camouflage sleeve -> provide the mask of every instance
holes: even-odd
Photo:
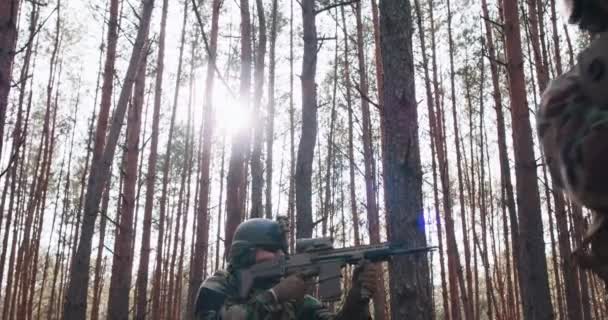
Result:
[[[536,115],[538,135],[550,173],[556,184],[566,192],[571,199],[578,203],[594,209],[601,208],[608,208],[608,186],[605,182],[608,178],[608,171],[604,167],[608,154],[608,144],[605,139],[608,134],[608,111],[604,106],[593,102],[585,92],[578,68],[572,70],[552,81],[542,96],[540,108]]]
[[[361,308],[357,310],[346,310],[342,309],[337,313],[332,312],[318,300],[308,295],[298,309],[296,320],[310,320],[308,319],[316,320],[371,320],[371,316],[367,304],[361,304]]]
[[[244,301],[235,301],[227,300],[221,308],[217,319],[228,320],[263,320],[277,317],[280,319],[296,319],[292,309],[287,306],[289,305],[277,303],[272,294],[268,291],[263,291],[253,296],[248,300]],[[203,320],[212,320],[206,318]]]

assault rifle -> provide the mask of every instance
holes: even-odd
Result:
[[[373,245],[357,246],[335,249],[333,247],[331,238],[313,238],[309,239],[297,239],[296,244],[296,254],[289,256],[280,256],[273,260],[262,262],[238,271],[238,278],[240,282],[239,291],[240,298],[246,298],[256,280],[273,279],[278,279],[294,273],[300,273],[310,276],[318,276],[320,298],[325,301],[333,301],[339,299],[341,295],[341,269],[347,265],[354,265],[363,260],[374,262],[388,261],[393,256],[428,252],[433,250],[437,247],[406,248],[403,244],[385,243]]]

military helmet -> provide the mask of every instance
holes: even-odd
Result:
[[[569,23],[574,24],[578,24],[581,29],[593,32],[600,32],[605,30],[608,26],[606,17],[608,16],[608,0],[561,0],[561,7],[564,17],[567,18]]]
[[[242,268],[255,264],[255,249],[259,248],[270,251],[276,251],[281,250],[287,254],[287,240],[285,234],[285,227],[280,223],[273,220],[261,218],[254,218],[243,222],[238,226],[234,234],[230,250],[229,261],[233,268]]]

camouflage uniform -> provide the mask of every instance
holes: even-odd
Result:
[[[196,320],[346,320],[371,320],[368,304],[368,299],[359,299],[362,301],[347,300],[349,307],[336,314],[332,313],[316,299],[308,294],[300,301],[292,300],[282,303],[276,301],[275,296],[268,290],[280,281],[254,284],[254,288],[246,299],[240,298],[238,292],[238,280],[234,271],[255,264],[255,248],[263,248],[271,250],[279,249],[287,252],[287,246],[284,235],[284,230],[277,229],[280,225],[265,219],[251,219],[237,227],[230,251],[228,271],[219,271],[204,281],[197,295],[194,314]]]
[[[341,319],[340,314],[336,315],[332,313],[316,299],[308,295],[301,302],[275,303],[271,295],[265,290],[255,289],[248,299],[242,300],[238,298],[234,277],[228,271],[218,271],[204,282],[199,292],[196,304],[196,320],[203,320],[317,320],[326,320]],[[371,319],[366,305],[359,319],[364,320]]]
[[[593,213],[591,224],[579,248],[573,252],[578,264],[593,271],[608,283],[608,214],[608,170],[604,167],[608,161],[608,34],[608,0],[564,0],[570,22],[578,24],[580,28],[595,34],[590,44],[578,57],[577,64],[569,71],[553,80],[543,94],[540,107],[536,115],[538,135],[547,165],[554,181],[568,196],[573,202],[591,209]],[[591,251],[585,248],[591,243]]]

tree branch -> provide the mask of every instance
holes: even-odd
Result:
[[[210,48],[205,31],[204,30],[204,25],[198,9],[198,4],[197,6],[196,0],[192,0],[193,8],[197,21],[201,30],[202,35],[205,48],[209,57],[211,57],[211,52]],[[237,97],[221,74],[218,68],[215,60],[209,59],[218,77],[224,85],[232,97],[235,98]]]
[[[20,49],[15,51],[14,54],[16,55],[24,51],[32,42],[37,34],[38,34],[49,19],[54,13],[58,9],[55,7],[43,21],[41,24],[39,24],[35,31],[31,33],[27,42]]]
[[[354,84],[355,84],[354,86],[357,91],[361,97],[361,98],[365,100],[371,104],[376,108],[379,110],[380,110],[380,108],[379,104],[371,100],[372,99],[368,96],[363,94],[360,88],[360,86],[357,82],[353,80]]]
[[[359,2],[359,0],[350,0],[350,1],[334,3],[334,4],[327,6],[321,9],[315,11],[315,15],[317,15],[325,11],[332,9],[336,7],[348,5]]]

